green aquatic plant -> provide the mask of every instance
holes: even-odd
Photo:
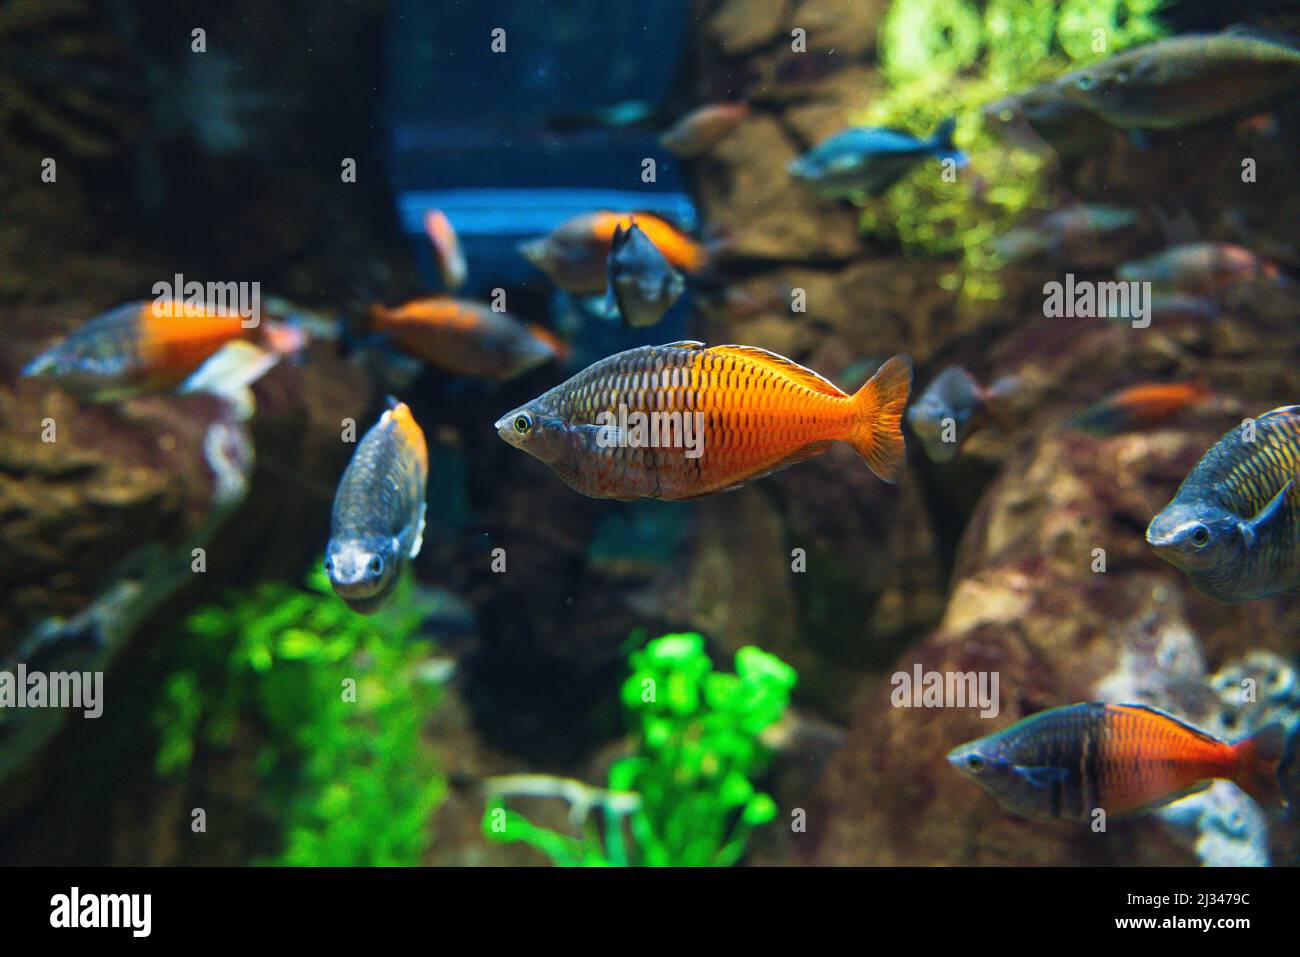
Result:
[[[528,843],[561,865],[728,866],[740,860],[752,830],[773,820],[778,810],[772,798],[754,787],[770,756],[759,735],[782,718],[797,677],[791,666],[751,645],[737,651],[734,674],[714,670],[699,633],[663,635],[630,655],[631,674],[623,684],[621,699],[634,736],[632,753],[611,765],[607,789],[592,788],[580,782],[537,775],[492,779],[486,783],[489,795],[482,828],[488,840]],[[562,797],[570,803],[570,821],[582,836],[561,834],[539,826],[504,805],[510,795]],[[603,830],[590,814],[599,808]]]
[[[162,738],[155,765],[161,775],[177,775],[190,765],[200,747],[229,748],[240,730],[254,730],[260,743],[255,772],[271,805],[280,808],[284,832],[283,850],[265,863],[291,865],[407,865],[419,863],[430,839],[429,820],[445,794],[445,782],[421,733],[439,697],[438,687],[423,676],[428,647],[410,641],[423,617],[409,573],[385,608],[369,618],[352,613],[333,593],[319,564],[302,588],[279,582],[261,584],[250,594],[235,594],[225,604],[202,607],[185,621],[182,639],[190,650],[188,665],[168,676],[154,720]]]
[[[1165,31],[1157,15],[1163,0],[1069,0],[1062,4],[1027,0],[895,0],[880,25],[878,44],[881,71],[890,86],[864,113],[848,118],[854,124],[893,126],[926,136],[949,115],[957,118],[956,143],[970,156],[971,166],[950,182],[935,174],[934,164],[921,164],[882,197],[865,202],[859,224],[864,233],[899,243],[908,253],[954,259],[954,270],[943,283],[971,300],[992,300],[1002,293],[996,274],[1001,265],[990,241],[1005,232],[1029,210],[1050,207],[1045,174],[1048,164],[1042,156],[1001,142],[984,126],[981,111],[986,104],[1124,48],[1161,37]]]

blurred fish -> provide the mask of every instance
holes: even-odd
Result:
[[[433,366],[458,375],[472,375],[498,380],[510,379],[562,354],[564,346],[552,333],[538,327],[527,326],[508,313],[497,312],[485,305],[444,296],[435,296],[409,302],[391,309],[380,304],[370,307],[369,329],[387,336],[400,350]]]
[[[1190,320],[1213,319],[1218,313],[1218,309],[1213,299],[1188,293],[1172,292],[1153,292],[1150,298],[1149,310],[1151,322],[1180,322]],[[1127,324],[1131,323],[1131,311],[1123,308],[1120,302],[1107,303],[1108,309],[1102,318],[1117,320]]]
[[[965,440],[985,421],[989,405],[1012,394],[1020,383],[1015,377],[1004,377],[986,389],[963,367],[955,366],[947,369],[936,377],[907,412],[908,423],[919,438],[928,457],[936,464],[953,460]]]
[[[97,402],[113,401],[145,393],[180,388],[184,391],[206,391],[221,394],[247,409],[252,401],[245,388],[285,356],[301,351],[306,340],[298,329],[266,319],[246,328],[243,317],[182,301],[143,300],[126,304],[92,318],[67,338],[42,352],[25,366],[21,375],[45,380],[69,392]],[[241,345],[220,358],[219,367],[199,373],[202,367],[235,342]]]
[[[730,345],[707,348],[700,342],[684,341],[661,346],[638,347],[606,358],[494,423],[502,439],[548,464],[568,485],[595,498],[685,500],[735,488],[827,450],[834,440],[849,441],[881,480],[896,483],[904,469],[905,449],[899,423],[910,390],[911,362],[904,355],[892,358],[852,397],[820,376],[782,356],[755,347]]]
[[[1219,34],[1177,36],[1125,51],[1101,62],[1067,74],[1058,80],[1065,95],[1113,125],[1124,128],[1172,129],[1200,123],[1245,110],[1282,93],[1300,87],[1300,50],[1277,38],[1235,28]]]
[[[699,107],[683,117],[660,137],[660,144],[679,157],[688,158],[709,152],[734,131],[741,121],[750,115],[751,110],[747,102],[717,103]]]
[[[952,137],[956,123],[949,118],[940,124],[929,139],[923,140],[903,131],[882,127],[853,127],[837,133],[788,165],[788,172],[825,199],[851,199],[864,195],[880,195],[900,179],[914,166],[925,159],[954,160],[961,166],[967,163],[966,155],[953,146]]]
[[[689,273],[701,272],[708,263],[708,255],[704,246],[665,220],[650,213],[621,213],[605,211],[576,217],[563,223],[547,236],[522,244],[519,248],[521,253],[548,276],[557,286],[569,292],[585,295],[602,295],[606,287],[606,265],[615,230],[621,228],[626,231],[634,222],[674,267]]]
[[[1196,294],[1219,292],[1239,283],[1260,278],[1281,283],[1285,280],[1277,266],[1244,247],[1228,243],[1196,242],[1174,246],[1150,257],[1122,264],[1116,271],[1118,278],[1125,281],[1148,281]]]
[[[952,765],[978,783],[1005,808],[1024,817],[1090,822],[1098,808],[1113,818],[1152,809],[1209,787],[1215,779],[1228,779],[1265,803],[1275,803],[1279,794],[1278,768],[1286,741],[1282,728],[1278,723],[1236,743],[1227,743],[1162,711],[1143,705],[1091,703],[1055,708],[1032,715],[1002,731],[955,748],[946,756]]]
[[[330,535],[324,566],[334,590],[356,613],[371,614],[392,594],[405,564],[419,554],[423,539],[428,462],[425,436],[406,405],[389,398],[389,408],[362,439],[340,481],[334,500]]]
[[[616,226],[607,263],[608,288],[606,309],[615,308],[627,327],[641,328],[655,325],[677,301],[685,290],[685,280],[634,222],[627,230]]]
[[[989,129],[1006,142],[1034,152],[1054,151],[1061,160],[1070,160],[1092,152],[1110,137],[1110,126],[1091,112],[1067,98],[1060,83],[1052,80],[987,105],[983,111],[985,122]]]
[[[1075,418],[1073,427],[1105,436],[1157,425],[1179,412],[1202,402],[1213,394],[1208,386],[1200,382],[1187,383],[1144,383],[1127,388],[1096,404]]]
[[[1232,603],[1293,591],[1300,585],[1300,489],[1294,479],[1300,467],[1300,406],[1285,406],[1245,423],[1229,432],[1207,452],[1186,477],[1171,502],[1150,522],[1145,538],[1161,558],[1185,572],[1198,588],[1219,600]]]
[[[453,292],[462,287],[467,279],[467,266],[457,234],[445,214],[439,210],[431,209],[426,212],[424,222],[425,232],[431,243],[445,288]]]
[[[1139,216],[1135,210],[1098,203],[1074,205],[1048,214],[1032,225],[1013,229],[994,241],[994,252],[1007,262],[1021,262],[1041,256],[1082,265],[1102,265],[1116,261],[1120,256],[1111,257],[1115,237],[1132,230],[1138,224]]]
[[[1244,118],[1236,124],[1236,133],[1255,136],[1272,137],[1278,134],[1280,127],[1275,113],[1262,113]]]

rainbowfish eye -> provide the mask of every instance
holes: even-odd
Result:
[[[368,568],[371,575],[379,575],[383,569],[383,564],[382,560],[379,556],[375,556],[370,559]]]
[[[1092,75],[1086,74],[1076,78],[1076,85],[1078,89],[1085,91],[1092,89],[1095,84],[1095,79]]]
[[[999,120],[1005,123],[1007,123],[1011,121],[1013,117],[1013,111],[1009,108],[1003,108],[997,115]]]
[[[983,770],[985,765],[984,759],[978,755],[973,754],[966,757],[966,765],[968,769],[973,772],[978,772]]]
[[[516,432],[522,435],[526,435],[532,430],[533,424],[531,417],[526,414],[521,414],[515,419],[513,424]]]
[[[1194,547],[1199,548],[1203,548],[1209,544],[1210,538],[1210,533],[1207,527],[1203,525],[1198,525],[1193,531],[1191,535],[1191,541]]]
[[[332,574],[334,569],[334,564],[331,558],[326,558],[324,562],[324,569],[327,574]]]

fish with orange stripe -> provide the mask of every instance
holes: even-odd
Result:
[[[583,215],[566,221],[547,236],[522,244],[519,249],[522,254],[546,274],[560,289],[580,295],[604,294],[606,287],[606,265],[616,230],[628,231],[634,222],[662,255],[676,268],[688,273],[700,273],[708,264],[709,256],[705,246],[662,218],[649,213],[605,211]]]
[[[324,566],[332,587],[351,609],[363,614],[373,613],[392,595],[404,565],[415,558],[421,549],[425,526],[428,462],[426,438],[407,405],[390,398],[387,410],[362,439],[340,481],[333,505],[330,536]]]
[[[911,361],[905,356],[893,356],[852,396],[818,374],[782,356],[750,345],[707,346],[692,340],[658,346],[638,347],[606,358],[495,422],[500,438],[544,462],[575,490],[595,498],[685,500],[733,489],[826,451],[834,441],[849,441],[879,478],[892,483],[900,478],[906,458],[900,423],[911,385]]]
[[[501,381],[513,378],[547,361],[564,355],[565,345],[552,333],[540,327],[526,325],[510,314],[496,311],[486,305],[445,296],[435,296],[415,300],[391,309],[378,303],[369,310],[369,330],[386,335],[402,352],[436,367],[460,375],[478,376]]]
[[[1151,427],[1160,424],[1182,411],[1205,402],[1213,395],[1210,389],[1204,382],[1185,383],[1144,383],[1124,389],[1081,413],[1074,421],[1075,428],[1103,435]]]
[[[184,392],[204,365],[218,359],[217,372],[202,375],[202,389],[233,397],[276,363],[280,357],[297,353],[306,341],[299,329],[268,319],[246,326],[243,316],[189,301],[145,300],[124,304],[89,320],[69,336],[39,354],[24,367],[22,375],[49,382],[69,392],[93,401],[108,402],[150,392],[179,388]]]
[[[1050,709],[1030,716],[1006,729],[955,748],[946,756],[953,766],[979,784],[1005,808],[1024,817],[1091,822],[1097,808],[1114,818],[1153,809],[1209,787],[1217,779],[1229,779],[1266,807],[1285,797],[1294,809],[1294,758],[1283,754],[1287,751],[1283,727],[1277,723],[1232,744],[1150,706],[1091,702]]]

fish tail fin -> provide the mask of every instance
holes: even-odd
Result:
[[[912,378],[912,362],[907,356],[896,355],[884,363],[876,373],[853,395],[854,422],[848,439],[878,477],[892,484],[898,482],[906,462],[905,441],[900,427],[901,419],[909,397]]]
[[[952,138],[956,129],[956,121],[954,117],[948,117],[938,124],[932,134],[932,143],[938,149],[952,152],[956,149]]]
[[[967,165],[969,156],[954,144],[953,139],[956,129],[956,121],[954,117],[949,117],[938,124],[931,136],[930,145],[933,155],[940,159],[953,159],[959,167]]]
[[[538,324],[530,323],[528,328],[533,337],[544,344],[551,350],[557,361],[562,363],[567,362],[569,355],[569,344],[552,331]]]
[[[263,336],[266,347],[275,354],[284,357],[294,357],[301,353],[308,344],[308,336],[305,329],[297,323],[286,321],[267,320],[264,325]]]
[[[1294,751],[1294,745],[1288,745],[1283,726],[1279,723],[1272,723],[1254,734],[1231,745],[1237,757],[1237,771],[1232,780],[1263,807],[1275,806],[1287,802],[1295,794],[1287,795],[1280,771],[1285,756]]]

